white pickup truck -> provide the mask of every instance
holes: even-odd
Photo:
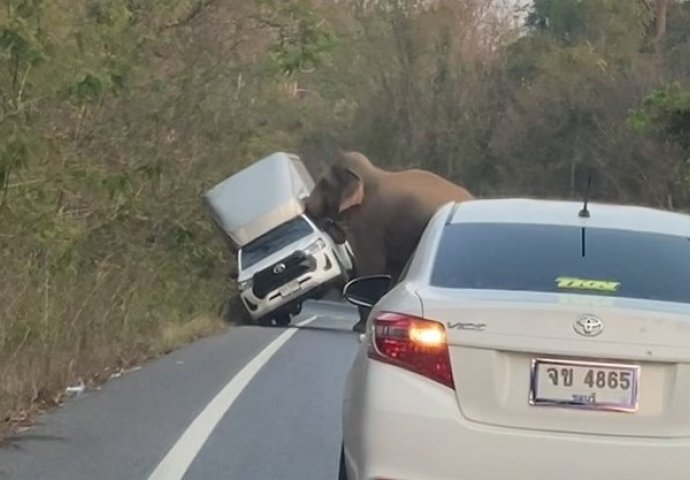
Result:
[[[293,154],[278,152],[258,161],[215,186],[205,194],[205,200],[215,220],[237,248],[237,277],[239,294],[246,314],[244,320],[252,323],[288,325],[293,315],[299,314],[304,300],[311,298],[320,298],[331,288],[340,288],[349,280],[353,267],[351,250],[348,244],[337,245],[330,236],[318,228],[304,213],[304,201],[314,187],[314,182],[300,158]]]

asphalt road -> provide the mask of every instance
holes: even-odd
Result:
[[[302,315],[292,323],[308,322],[302,327],[233,327],[223,334],[196,342],[107,383],[99,390],[85,393],[70,400],[62,407],[41,417],[39,424],[0,446],[0,479],[43,480],[211,480],[215,479],[260,480],[324,480],[336,477],[341,433],[340,418],[343,383],[357,347],[357,335],[350,330],[356,320],[354,308],[343,304],[315,302],[304,306]]]

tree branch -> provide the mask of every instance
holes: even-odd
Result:
[[[217,2],[217,0],[201,0],[194,5],[191,9],[184,17],[173,22],[167,24],[162,27],[159,31],[165,31],[169,29],[177,28],[185,26],[189,24],[197,18],[207,9]]]
[[[656,0],[655,16],[654,25],[655,28],[653,41],[656,43],[666,34],[667,23],[668,8],[669,0]]]

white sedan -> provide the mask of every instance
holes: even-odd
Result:
[[[445,205],[430,221],[403,275],[384,296],[391,280],[385,276],[362,277],[349,282],[343,293],[352,304],[373,307],[345,388],[340,478],[352,480],[507,480],[559,479],[684,480],[690,479],[690,216],[641,207],[589,203],[588,215],[580,215],[582,203],[523,199],[494,199]]]

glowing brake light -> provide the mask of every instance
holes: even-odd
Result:
[[[422,328],[416,327],[412,327],[409,332],[409,336],[411,341],[416,344],[432,347],[440,347],[445,346],[445,332],[439,324],[432,324]]]
[[[368,354],[370,358],[391,364],[419,374],[438,382],[450,388],[454,388],[448,348],[445,330],[442,324],[434,321],[390,312],[382,312],[374,320],[374,331],[369,345]]]

